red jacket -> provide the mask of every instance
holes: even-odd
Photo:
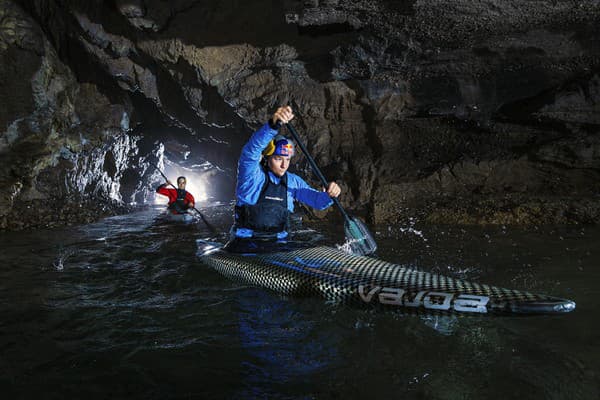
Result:
[[[170,210],[175,214],[179,214],[184,213],[187,208],[191,206],[193,207],[195,203],[195,200],[192,194],[186,191],[184,197],[178,201],[178,190],[166,187],[166,184],[162,184],[164,185],[159,186],[156,191],[157,193],[168,197],[169,201],[168,205]]]

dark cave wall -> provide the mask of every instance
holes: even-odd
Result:
[[[119,178],[128,164],[129,153],[135,152],[136,137],[127,135],[129,112],[125,104],[112,104],[93,84],[78,82],[69,68],[58,57],[55,50],[35,21],[13,2],[1,1],[0,6],[0,41],[2,86],[0,124],[3,128],[0,144],[2,159],[0,167],[0,180],[4,189],[0,198],[0,226],[16,228],[44,224],[64,223],[76,219],[92,220],[104,211],[108,204],[121,202],[119,191]]]
[[[325,174],[342,184],[344,205],[366,211],[373,222],[390,223],[417,216],[426,221],[446,223],[547,223],[598,222],[600,186],[600,45],[600,9],[597,1],[336,1],[133,1],[3,1],[0,35],[2,94],[1,126],[2,181],[8,189],[0,205],[5,227],[15,211],[33,201],[77,204],[101,200],[107,210],[134,200],[142,203],[155,176],[147,161],[162,161],[163,155],[185,167],[201,166],[208,182],[220,182],[220,197],[232,196],[237,157],[246,138],[281,104],[290,103],[297,113],[296,125]],[[307,170],[302,157],[297,157],[297,169]]]

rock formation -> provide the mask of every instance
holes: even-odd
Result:
[[[367,213],[373,223],[394,223],[416,215],[423,221],[442,223],[594,223],[600,220],[600,10],[598,1],[511,0],[507,1],[299,0],[269,1],[117,0],[113,2],[73,0],[0,0],[0,99],[0,181],[5,189],[0,199],[1,228],[14,228],[89,220],[132,203],[144,203],[158,178],[149,162],[167,162],[201,173],[212,198],[232,198],[237,156],[247,137],[281,104],[290,103],[297,114],[296,127],[328,177],[342,183],[344,205]],[[308,172],[301,156],[295,168]]]

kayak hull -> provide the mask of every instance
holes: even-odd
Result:
[[[186,223],[190,223],[194,221],[194,217],[192,215],[188,214],[178,214],[168,213],[167,216],[168,220],[175,222]]]
[[[239,254],[227,252],[217,246],[210,247],[205,244],[199,247],[199,256],[202,261],[225,276],[237,281],[266,288],[284,295],[320,297],[331,302],[362,307],[392,308],[407,312],[422,313],[446,313],[470,315],[530,314],[562,314],[576,309],[573,301],[539,294],[476,283],[421,271],[369,257],[350,255],[340,250],[324,246],[265,254]]]

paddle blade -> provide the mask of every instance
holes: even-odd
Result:
[[[374,253],[377,248],[377,244],[366,226],[362,221],[355,217],[349,216],[345,222],[344,227],[346,239],[352,253],[359,255],[368,255]]]

